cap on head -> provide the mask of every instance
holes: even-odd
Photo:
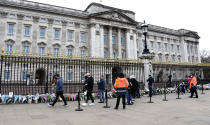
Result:
[[[131,79],[136,77],[133,75],[130,76]]]
[[[85,76],[90,76],[90,73],[86,73]]]

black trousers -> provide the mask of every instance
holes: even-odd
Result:
[[[92,91],[87,91],[87,96],[86,103],[88,103],[88,100],[91,99],[93,104],[94,102],[94,100],[92,95]]]
[[[117,93],[117,101],[115,109],[116,107],[116,110],[119,106],[121,96],[122,98],[122,102],[124,110],[125,108],[125,93]]]
[[[196,98],[198,98],[197,89],[196,85],[195,87],[194,85],[191,89],[191,97],[193,97],[194,93],[196,94]]]
[[[149,86],[149,97],[152,97],[152,86]]]
[[[57,91],[56,94],[56,98],[53,102],[52,105],[54,106],[57,101],[59,97],[60,96],[64,102],[64,105],[67,105],[67,103],[63,95],[63,91]]]

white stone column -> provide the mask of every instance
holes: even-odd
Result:
[[[143,82],[145,85],[145,89],[148,90],[150,90],[148,88],[148,84],[147,80],[149,77],[150,74],[152,76],[153,75],[152,60],[154,57],[154,55],[150,54],[141,54],[143,55],[139,58],[141,58],[144,65],[144,74],[143,72],[144,76]]]
[[[112,27],[109,27],[109,57],[112,58],[113,58],[113,53],[112,40]]]
[[[91,24],[90,31],[90,55],[91,57],[95,56],[95,50],[94,52],[95,48],[95,38],[96,40],[95,35],[96,35],[95,30],[95,24]]]
[[[131,50],[130,45],[130,29],[127,29],[126,32],[126,58],[129,59],[130,59],[131,55],[130,54],[130,48]]]
[[[0,34],[0,42],[1,40],[0,44],[0,48],[1,50],[3,46],[4,48],[4,44],[3,40],[4,42],[7,32],[6,33],[7,30],[7,26],[8,24],[6,22],[7,18],[6,20],[8,13],[4,12],[0,12],[0,29],[1,27]],[[6,48],[3,49],[5,49],[5,53],[6,52]],[[0,51],[1,54],[3,52],[1,51]]]
[[[133,36],[134,48],[133,47],[134,51],[134,59],[135,59],[139,58],[137,56],[137,42],[136,35],[136,31],[135,31]]]
[[[201,63],[200,51],[199,44],[198,42],[197,47],[197,53],[198,59],[198,63]]]
[[[100,52],[100,57],[102,57],[103,59],[104,55],[104,28],[101,24],[100,29],[100,42],[101,40],[100,46],[100,50],[99,48]]]
[[[122,58],[121,45],[121,30],[122,29],[118,28],[118,58]]]
[[[184,57],[181,58],[183,58],[183,62],[188,62],[188,55],[187,44],[184,40],[184,38],[181,38],[181,42],[183,46],[182,48],[182,52]]]

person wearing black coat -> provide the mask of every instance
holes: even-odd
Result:
[[[149,97],[152,97],[152,84],[154,83],[154,79],[150,74],[148,79],[147,79],[149,90]]]
[[[89,97],[91,99],[92,103],[90,105],[95,105],[94,100],[92,94],[93,89],[94,81],[93,77],[89,74],[91,73],[88,73],[84,76],[86,77],[85,82],[85,87],[84,87],[87,91],[87,95],[86,102],[81,105],[86,106],[88,105],[88,103]]]
[[[136,96],[138,86],[138,82],[135,78],[134,76],[130,76],[130,81],[132,85],[131,90],[131,94],[134,99]]]

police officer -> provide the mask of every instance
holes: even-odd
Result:
[[[147,79],[149,90],[149,97],[152,97],[152,84],[154,83],[154,79],[150,74],[148,79]]]
[[[115,83],[114,86],[117,91],[117,100],[116,104],[115,109],[118,109],[119,104],[120,100],[121,96],[122,97],[123,109],[125,109],[125,98],[127,89],[129,84],[127,79],[125,77],[124,79],[124,74],[123,73],[119,73],[119,74],[116,80],[115,79]]]

